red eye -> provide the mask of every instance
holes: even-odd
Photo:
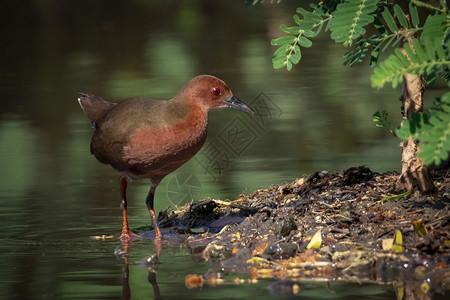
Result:
[[[216,87],[215,86],[212,90],[212,94],[216,96],[220,95],[221,93],[220,89]]]

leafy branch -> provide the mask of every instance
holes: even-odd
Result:
[[[394,47],[416,33],[423,30],[423,27],[419,27],[420,22],[416,6],[410,3],[409,8],[409,15],[411,18],[412,27],[408,26],[408,22],[406,16],[400,6],[396,5],[394,7],[394,11],[397,17],[392,16],[391,12],[385,7],[382,8],[381,15],[375,18],[373,24],[380,35],[375,34],[366,39],[362,37],[358,39],[354,49],[347,52],[344,56],[344,65],[352,66],[357,62],[362,62],[366,54],[372,46],[370,65],[374,66],[377,64],[380,51],[385,52],[390,46]],[[396,19],[402,27],[400,29],[396,23]],[[382,21],[387,25],[385,26]]]
[[[324,24],[330,20],[332,16],[327,13],[322,7],[316,6],[312,13],[302,8],[298,8],[297,11],[298,15],[294,15],[294,22],[298,25],[289,27],[283,24],[280,27],[281,30],[289,35],[277,38],[272,40],[270,44],[280,46],[274,53],[272,61],[274,69],[286,67],[288,71],[292,69],[292,64],[297,64],[301,58],[301,51],[299,46],[307,48],[311,47],[312,43],[309,38],[317,36],[320,32]]]
[[[420,113],[413,113],[410,119],[404,120],[400,128],[396,129],[396,134],[403,139],[407,139],[411,136],[420,141],[421,151],[418,156],[424,159],[425,164],[434,164],[439,165],[441,161],[445,161],[448,157],[450,149],[450,92],[448,92],[441,98],[437,98],[433,108],[429,110],[428,114]]]
[[[386,119],[388,119],[388,112],[385,110],[381,111],[378,111],[373,114],[373,122],[375,122],[377,127],[383,128],[394,136],[396,136],[396,134],[393,129],[390,122]]]
[[[373,22],[374,17],[372,14],[377,8],[378,0],[347,0],[347,1],[339,4],[333,14],[330,27],[331,31],[331,38],[338,42],[343,42],[344,46],[350,46],[353,40],[364,34],[367,30],[363,27]]]
[[[254,5],[258,4],[258,3],[262,4],[266,1],[264,0],[246,0],[245,2],[245,6],[246,4],[247,6],[251,4]],[[276,0],[277,4],[281,2],[281,0]],[[270,3],[273,3],[274,1],[275,0],[270,0]]]
[[[312,39],[317,36],[325,25],[325,31],[331,30],[330,36],[335,42],[355,47],[344,55],[344,65],[352,66],[358,62],[362,62],[370,53],[370,66],[375,67],[371,78],[372,86],[379,88],[390,82],[394,88],[404,80],[406,74],[426,75],[428,86],[439,76],[450,82],[450,17],[446,0],[435,1],[436,7],[420,0],[410,0],[407,13],[398,5],[392,5],[383,0],[322,0],[317,4],[311,3],[309,11],[299,7],[293,17],[296,25],[289,27],[281,24],[280,28],[286,35],[272,40],[271,44],[279,47],[274,53],[272,60],[274,69],[286,68],[289,72],[301,59],[301,48],[308,48],[312,46]],[[446,93],[439,104],[427,114],[412,114],[412,120],[403,120],[403,126],[396,132],[388,130],[402,138],[412,135],[420,141],[421,154],[427,164],[433,163],[438,164],[447,157],[450,150],[450,104],[450,93]],[[373,117],[378,127],[387,127],[387,114],[378,111]],[[425,21],[421,22],[417,7],[423,7],[429,11]],[[379,58],[381,53],[385,52],[393,46],[395,51],[380,63]],[[367,37],[365,32],[369,26],[374,27],[377,33]],[[253,0],[253,4],[265,2],[263,0]]]
[[[450,41],[445,45],[446,50],[438,40],[430,41],[429,39],[424,42],[425,50],[420,44],[418,40],[414,38],[412,48],[409,44],[405,44],[403,49],[405,50],[406,55],[402,53],[400,49],[396,48],[393,55],[391,55],[378,66],[371,77],[372,85],[374,87],[383,87],[385,83],[392,82],[392,86],[395,88],[403,79],[404,74],[408,73],[421,75],[420,74],[433,71],[433,69],[440,67],[444,67],[450,64],[450,57],[448,54],[448,48],[450,48]]]
[[[411,0],[411,3],[413,3],[417,6],[418,6],[426,8],[430,10],[434,10],[438,12],[445,13],[448,11],[447,6],[445,2],[445,0],[441,0],[441,5],[439,6],[443,8],[436,7],[422,1],[416,0]]]

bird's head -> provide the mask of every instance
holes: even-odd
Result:
[[[188,82],[180,92],[183,93],[185,99],[190,99],[187,101],[195,101],[196,105],[200,105],[204,110],[208,111],[215,108],[231,107],[250,114],[254,114],[253,110],[246,104],[235,96],[233,94],[225,82],[216,77],[209,75],[199,75]]]

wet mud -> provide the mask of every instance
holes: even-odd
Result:
[[[158,218],[161,227],[184,237],[186,245],[192,254],[203,260],[210,262],[211,267],[207,274],[191,274],[186,277],[186,286],[192,288],[205,284],[215,285],[219,282],[223,272],[234,272],[248,275],[248,282],[262,278],[274,278],[279,279],[269,290],[288,295],[295,295],[301,290],[299,281],[335,281],[366,282],[392,285],[396,293],[407,299],[430,299],[435,295],[448,294],[450,287],[450,175],[448,168],[432,171],[437,191],[428,195],[417,192],[400,193],[393,188],[398,174],[392,173],[376,174],[366,167],[354,167],[339,173],[317,172],[308,177],[258,190],[231,201],[222,201],[218,199],[206,199],[172,210],[163,211]]]

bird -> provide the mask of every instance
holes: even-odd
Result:
[[[150,214],[155,235],[155,240],[161,240],[162,236],[154,209],[154,198],[156,189],[164,177],[177,169],[189,160],[201,149],[207,137],[208,114],[212,109],[229,107],[234,108],[249,114],[254,114],[253,110],[246,104],[234,95],[225,82],[213,75],[199,75],[190,80],[170,100],[160,100],[144,97],[132,97],[117,103],[107,101],[100,97],[81,92],[78,101],[94,130],[90,146],[90,151],[100,163],[109,165],[121,173],[119,181],[121,199],[122,225],[120,240],[127,242],[140,236],[130,231],[127,218],[127,200],[126,193],[128,181],[139,179],[150,179],[150,188],[146,198],[146,205]]]

